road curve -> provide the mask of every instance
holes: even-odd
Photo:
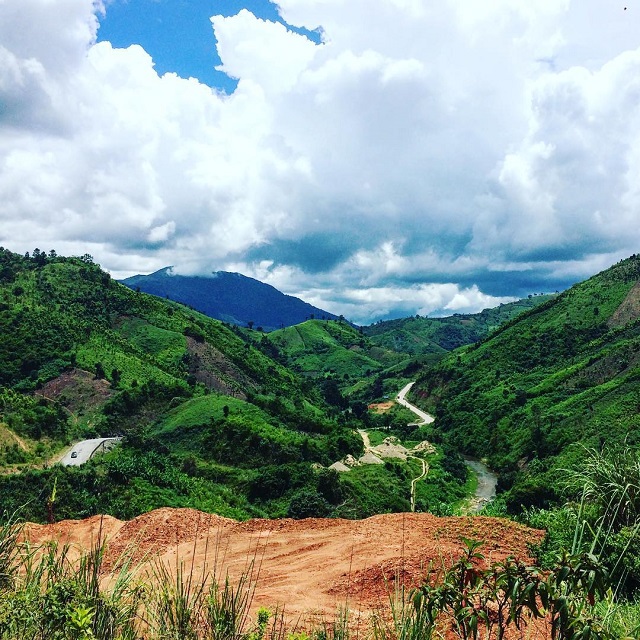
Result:
[[[406,400],[405,396],[415,383],[415,382],[408,383],[396,396],[396,401],[401,405],[405,407],[418,416],[421,420],[421,422],[413,423],[417,426],[433,423],[435,419],[434,417],[421,410]]]
[[[410,506],[411,512],[415,512],[415,501],[416,483],[427,475],[429,467],[426,461],[420,458],[413,456],[408,456],[412,458],[420,461],[422,466],[422,470],[421,475],[417,476],[411,481],[410,496]]]
[[[86,462],[99,450],[107,450],[119,442],[122,438],[116,437],[89,439],[77,443],[63,456],[59,463],[65,466],[80,466]],[[72,457],[73,452],[77,453],[76,457]]]

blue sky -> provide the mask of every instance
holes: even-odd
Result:
[[[178,273],[205,274],[220,270],[241,272],[359,323],[400,316],[472,312],[533,293],[561,290],[640,250],[640,0],[491,0],[288,0],[243,2],[206,0],[6,0],[0,3],[0,245],[19,252],[53,248],[61,254],[90,254],[117,278],[173,265]]]
[[[100,17],[99,41],[110,41],[114,46],[125,48],[132,44],[139,44],[152,56],[158,73],[174,72],[184,78],[195,77],[205,84],[229,93],[235,90],[238,81],[215,69],[221,62],[216,49],[216,40],[210,20],[213,15],[233,16],[245,8],[257,17],[274,22],[283,22],[275,5],[267,0],[240,1],[236,0],[112,0],[108,3],[106,13]],[[318,40],[318,34],[288,25],[291,29]]]

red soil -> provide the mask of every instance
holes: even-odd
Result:
[[[429,514],[386,514],[359,521],[333,519],[279,520],[254,520],[239,522],[189,509],[163,508],[124,522],[108,516],[97,516],[81,521],[65,521],[51,525],[28,525],[24,536],[36,543],[56,539],[80,551],[88,548],[102,535],[107,541],[106,570],[124,553],[132,553],[136,560],[159,560],[174,568],[178,558],[197,575],[209,571],[222,578],[228,573],[233,580],[247,572],[252,563],[257,585],[253,605],[273,607],[286,605],[287,619],[306,620],[318,615],[332,616],[344,605],[368,618],[369,612],[388,604],[388,595],[398,580],[409,586],[421,585],[429,573],[456,560],[463,547],[461,537],[484,540],[482,551],[489,563],[511,555],[524,560],[529,559],[528,545],[540,542],[544,533],[505,520],[482,517],[436,517]]]

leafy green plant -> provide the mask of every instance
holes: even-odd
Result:
[[[411,600],[414,609],[409,617],[418,619],[430,630],[447,620],[456,635],[463,640],[477,640],[483,628],[487,637],[504,638],[508,628],[523,629],[532,618],[548,618],[550,625],[551,638],[555,640],[578,640],[584,638],[607,640],[614,638],[604,624],[595,607],[596,599],[604,599],[608,586],[608,575],[605,568],[593,554],[564,555],[548,573],[534,566],[530,566],[511,558],[491,564],[486,570],[479,567],[485,558],[479,550],[482,542],[464,539],[465,551],[450,568],[446,569],[435,583],[427,583],[414,593]]]
[[[18,570],[18,547],[17,542],[22,530],[22,526],[16,512],[0,520],[0,590],[11,588],[16,578]]]

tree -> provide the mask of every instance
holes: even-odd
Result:
[[[316,491],[308,488],[305,488],[300,490],[292,497],[288,507],[287,516],[292,518],[299,519],[314,517],[327,517],[331,511],[331,507],[324,497]]]
[[[100,362],[96,362],[95,367],[95,379],[104,379],[106,375],[105,372],[103,364]]]

